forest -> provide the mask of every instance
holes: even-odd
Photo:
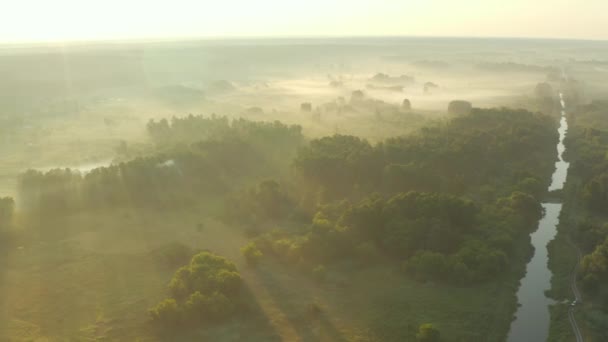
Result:
[[[592,341],[599,341],[607,339],[606,331],[608,324],[608,293],[603,285],[608,279],[608,223],[605,213],[608,195],[608,165],[606,161],[606,151],[608,147],[608,128],[605,123],[608,118],[608,103],[600,100],[585,104],[581,104],[572,115],[573,126],[570,130],[566,143],[568,147],[567,158],[570,163],[569,179],[563,194],[567,211],[564,216],[568,225],[562,229],[573,242],[582,255],[581,264],[575,277],[583,293],[583,307],[579,310]]]
[[[606,341],[608,302],[608,222],[603,210],[608,204],[608,107],[605,82],[608,51],[601,42],[567,40],[388,37],[312,38],[294,39],[233,39],[56,43],[0,47],[0,283],[0,341],[104,341],[187,342],[192,341],[411,342],[506,342],[533,341],[567,342],[574,340],[573,317],[587,341]],[[568,172],[563,189],[556,174],[565,164]],[[572,293],[576,284],[582,296]]]
[[[102,213],[120,208],[131,208],[137,212],[155,210],[183,212],[217,197],[224,200],[211,212],[228,226],[236,227],[247,239],[239,249],[248,269],[291,268],[318,286],[330,286],[334,276],[346,277],[362,270],[387,267],[420,284],[432,283],[451,288],[481,289],[488,283],[509,287],[521,272],[522,261],[529,255],[529,236],[544,213],[539,201],[544,195],[553,160],[549,157],[556,143],[555,120],[548,115],[504,108],[474,108],[469,114],[457,115],[423,128],[411,135],[391,138],[375,143],[356,136],[339,134],[311,139],[304,136],[300,126],[214,116],[189,116],[147,122],[146,129],[154,145],[147,155],[85,173],[72,169],[28,170],[19,177],[18,198],[28,221],[37,222],[86,213]],[[200,329],[200,321],[211,327],[260,315],[234,263],[209,251],[194,251],[177,245],[161,253],[168,255],[177,269],[167,288],[168,297],[149,309],[149,320],[160,336],[174,336],[176,329],[187,335]],[[440,333],[432,324],[446,325],[439,321],[414,323],[415,329],[402,330],[400,325],[369,332],[382,335],[383,340],[399,340]],[[8,225],[15,203],[10,197],[2,200],[1,219]],[[488,333],[447,329],[440,332],[456,337],[447,341]],[[320,304],[312,303],[306,310],[312,319],[320,320],[325,311]],[[38,230],[54,229],[47,224],[31,223]],[[504,323],[497,334],[507,334]],[[204,224],[198,223],[196,229],[205,231]]]

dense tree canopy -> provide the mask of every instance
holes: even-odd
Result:
[[[231,121],[224,117],[213,117],[189,116],[181,119],[173,118],[170,125],[166,120],[148,123],[149,133],[160,148],[157,153],[110,166],[97,168],[84,175],[73,169],[56,169],[45,172],[29,170],[21,175],[19,181],[19,198],[25,209],[34,211],[57,214],[84,208],[90,209],[131,205],[140,206],[175,207],[194,202],[206,196],[215,196],[226,192],[238,183],[262,174],[271,174],[289,164],[285,160],[289,160],[303,140],[300,126],[289,126],[278,123],[254,122],[242,119]]]
[[[455,117],[444,124],[425,128],[416,135],[388,139],[374,146],[368,142],[356,137],[339,135],[313,140],[310,145],[301,149],[293,162],[298,174],[308,185],[322,190],[327,198],[339,198],[359,192],[378,191],[392,193],[414,190],[425,191],[444,191],[460,194],[471,191],[480,186],[494,183],[497,179],[506,178],[510,182],[521,182],[520,188],[529,187],[538,194],[540,186],[524,183],[525,179],[530,178],[527,182],[543,179],[554,164],[544,156],[552,154],[558,139],[550,118],[521,110],[503,109],[476,109],[469,115]]]
[[[150,316],[153,322],[167,328],[173,328],[187,324],[198,325],[223,320],[234,314],[239,307],[243,305],[239,298],[242,281],[235,265],[224,258],[208,252],[202,252],[192,257],[190,264],[178,269],[169,285],[171,297],[161,302],[155,307],[150,310]]]

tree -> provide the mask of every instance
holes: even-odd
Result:
[[[466,115],[470,113],[472,109],[472,105],[470,102],[461,100],[454,100],[449,103],[448,108],[448,113],[451,114],[462,115]]]
[[[506,204],[524,219],[528,223],[532,223],[537,221],[541,219],[543,214],[543,208],[539,201],[531,195],[518,191],[514,191],[510,197],[501,200],[501,203]]]
[[[306,103],[302,103],[300,107],[300,110],[304,112],[312,112],[312,104],[308,102],[304,102]]]
[[[150,315],[153,322],[157,322],[164,327],[172,327],[182,323],[194,323],[202,321],[219,321],[227,318],[235,312],[239,304],[244,303],[239,299],[242,280],[233,263],[224,258],[206,251],[193,256],[189,264],[178,269],[168,287],[173,298],[166,299],[150,310]]]
[[[447,276],[446,271],[449,262],[443,254],[429,251],[420,251],[404,263],[405,271],[412,274],[420,280],[440,280]]]
[[[430,323],[425,323],[420,326],[417,335],[416,333],[416,338],[418,342],[439,342],[441,339],[439,330],[436,328]]]
[[[293,163],[298,174],[304,181],[313,186],[326,189],[326,195],[330,198],[339,198],[353,191],[354,185],[367,186],[378,182],[383,167],[371,144],[365,140],[354,136],[344,135],[336,135],[312,140],[309,146],[300,150]]]
[[[591,291],[602,289],[602,285],[608,280],[608,238],[606,238],[603,243],[599,244],[592,253],[587,255],[582,259],[579,277],[583,280],[582,284],[585,289]]]
[[[364,100],[365,99],[365,95],[363,91],[359,90],[356,90],[352,92],[350,101],[351,103],[351,104],[360,102]]]
[[[256,242],[249,242],[248,244],[241,248],[241,252],[245,258],[248,264],[252,265],[256,265],[261,257],[263,256],[262,252],[259,250],[255,243]]]
[[[159,324],[166,328],[174,328],[181,323],[182,317],[182,311],[179,307],[175,299],[169,298],[171,299],[166,299],[153,308],[149,310],[149,314],[151,319],[154,324]]]
[[[425,83],[423,89],[425,94],[429,93],[434,89],[440,88],[439,87],[438,85],[430,81]]]

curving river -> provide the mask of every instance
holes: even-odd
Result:
[[[550,289],[551,272],[548,268],[548,254],[547,245],[556,235],[562,203],[542,203],[545,213],[539,224],[538,228],[531,236],[532,243],[535,249],[534,256],[527,265],[526,274],[522,281],[517,295],[520,306],[517,311],[515,320],[512,322],[508,338],[508,342],[539,342],[546,341],[548,336],[550,320],[549,305],[554,302],[545,296],[545,291]],[[562,159],[565,148],[564,141],[568,127],[565,110],[565,105],[562,92],[560,93],[561,113],[560,126],[558,130],[559,136],[559,142],[557,146],[558,160],[555,164],[556,168],[552,176],[552,182],[548,189],[550,191],[562,189],[566,180],[569,164]]]

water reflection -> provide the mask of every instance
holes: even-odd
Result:
[[[512,324],[508,339],[509,342],[535,342],[546,341],[548,336],[550,320],[549,306],[553,301],[545,296],[545,290],[550,289],[551,272],[548,268],[548,255],[547,244],[553,239],[557,232],[557,226],[562,205],[558,203],[544,203],[545,214],[539,223],[537,231],[531,235],[531,241],[535,249],[534,255],[528,264],[526,270],[526,275],[522,280],[517,296],[520,306],[516,314],[516,318]],[[557,144],[558,160],[555,164],[556,168],[552,176],[552,182],[548,189],[550,191],[563,189],[567,176],[569,165],[562,157],[565,150],[564,140],[567,133],[568,127],[565,110],[565,102],[560,92],[560,103],[562,107],[560,125],[558,129],[559,137],[559,143]]]

